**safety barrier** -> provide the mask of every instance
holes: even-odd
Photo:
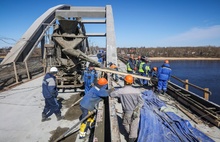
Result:
[[[172,78],[182,83],[183,83],[184,88],[187,90],[189,90],[189,86],[193,87],[204,92],[204,97],[203,95],[204,99],[209,100],[209,95],[213,94],[211,92],[210,90],[209,92],[209,88],[202,88],[191,83],[190,84],[188,79],[184,80],[186,81],[179,79],[181,78],[179,78],[175,76],[171,76]]]
[[[23,62],[14,62],[6,64],[0,65],[0,70],[1,74],[0,75],[0,90],[2,90],[6,88],[7,87],[15,85],[21,83],[26,79],[27,80],[29,80],[33,78],[33,76],[35,76],[43,72],[42,60],[38,58],[41,58],[42,57],[38,57],[34,58],[31,58],[30,60]]]

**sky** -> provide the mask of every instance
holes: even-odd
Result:
[[[113,13],[116,42],[116,47],[177,47],[188,46],[192,47],[203,46],[220,46],[220,0],[0,0],[0,15],[1,19],[0,26],[0,48],[3,47],[13,46],[17,42],[33,23],[34,21],[50,8],[61,4],[65,4],[73,6],[97,6],[104,7],[111,4]],[[106,46],[105,38],[89,38],[90,45],[104,47]],[[88,27],[87,31],[95,32],[99,31],[103,32],[103,26],[97,26],[91,29]]]

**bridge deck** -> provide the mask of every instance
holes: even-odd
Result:
[[[0,115],[1,113],[0,122],[1,122],[0,127],[0,140],[2,141],[13,142],[18,141],[16,142],[35,141],[44,142],[49,141],[52,131],[56,130],[58,126],[63,128],[71,126],[78,120],[71,121],[67,120],[57,121],[55,115],[51,115],[51,121],[41,122],[41,115],[44,105],[44,101],[43,97],[41,93],[41,85],[43,76],[25,83],[7,91],[0,93]],[[66,100],[70,98],[73,95],[78,94],[67,90],[65,93],[59,92],[59,96]],[[63,105],[62,112],[64,114],[67,112],[68,108]]]
[[[50,141],[54,131],[59,127],[68,129],[78,122],[78,119],[70,120],[65,119],[57,122],[55,115],[51,115],[51,121],[41,122],[41,113],[43,109],[44,105],[44,101],[43,97],[41,93],[41,83],[44,76],[42,76],[30,81],[22,84],[9,90],[0,93],[0,108],[1,106],[0,113],[1,115],[0,120],[1,124],[0,125],[0,140],[3,141],[12,142],[16,141],[20,142],[29,141]],[[178,108],[173,108],[176,114],[185,119],[190,120],[193,126],[198,128],[198,129],[206,134],[218,142],[219,131],[215,127],[211,128],[203,124],[197,124],[194,122]],[[121,122],[122,118],[122,112],[121,105],[115,101],[117,112],[119,124],[120,134],[120,138],[121,142],[126,142],[126,136]],[[76,96],[82,90],[77,90],[79,92],[75,92],[72,90],[67,90],[63,93],[61,89],[59,92],[59,97],[63,99],[63,104],[69,100],[72,96]],[[166,97],[160,96],[160,98],[172,106],[175,102],[170,99]],[[69,109],[71,105],[63,105],[61,110],[62,114],[66,114]],[[125,66],[122,62],[118,61],[119,66],[121,71],[125,72]],[[118,82],[123,86],[123,81]],[[116,85],[118,84],[114,84],[115,87],[120,87]],[[71,104],[72,104],[76,101],[72,101]]]

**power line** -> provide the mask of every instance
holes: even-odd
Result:
[[[7,37],[1,35],[0,37],[0,41],[2,41],[2,42],[10,45],[14,45],[17,41],[15,39]],[[11,42],[12,41],[14,42]]]
[[[0,38],[0,41],[2,41],[7,44],[12,45],[14,45],[14,43],[10,43],[6,41],[5,40]]]

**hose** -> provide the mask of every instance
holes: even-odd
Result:
[[[94,111],[90,111],[92,112],[90,113],[81,120],[75,124],[75,125],[70,128],[64,133],[53,142],[58,142],[63,139],[75,132],[75,131],[72,132],[73,129],[80,124],[85,120],[95,113],[96,111],[96,109],[92,110]]]

